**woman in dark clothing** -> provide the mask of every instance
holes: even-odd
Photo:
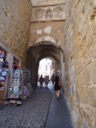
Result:
[[[59,78],[60,77],[56,76],[54,86],[54,90],[55,88],[57,98],[59,98],[60,94],[60,90],[59,83]]]

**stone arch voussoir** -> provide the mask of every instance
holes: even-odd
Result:
[[[48,35],[49,36],[44,36],[39,38],[34,41],[35,42],[30,43],[29,47],[33,46],[42,45],[53,45],[57,47],[57,48],[61,48],[63,50],[61,46],[61,43],[56,39]]]

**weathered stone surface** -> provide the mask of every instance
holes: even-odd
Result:
[[[50,5],[59,4],[65,3],[65,0],[30,0],[32,1],[32,5],[35,6],[43,6],[48,5],[46,6]]]
[[[75,125],[76,128],[84,128],[82,127],[91,128],[95,128],[96,126],[96,78],[96,1],[94,0],[90,1],[90,0],[85,1],[71,0],[67,0],[66,3],[66,15],[65,34],[65,51],[66,79],[66,87],[65,85],[66,94],[68,98],[70,107]],[[72,77],[71,75],[73,71],[74,77],[75,78],[72,82]],[[73,88],[74,90],[72,94],[71,88]],[[74,84],[75,85],[75,89],[74,88]],[[74,71],[73,69],[74,66]]]
[[[48,26],[44,28],[44,32],[48,34],[52,33],[51,32],[51,28],[52,30],[51,26]]]
[[[51,21],[55,20],[59,21],[57,20],[65,20],[65,4],[61,4],[61,5],[50,6],[44,7],[36,7],[32,9],[32,14],[31,21],[33,22],[44,21],[48,21],[53,20]]]
[[[64,21],[59,21],[55,22],[43,22],[31,23],[30,38],[29,46],[33,45],[33,44],[37,43],[37,39],[38,41],[39,39],[45,37],[43,38],[50,36],[48,37],[54,38],[55,42],[57,42],[57,46],[58,44],[63,50],[64,46],[64,42],[63,44],[64,40]],[[41,34],[37,34],[37,30],[41,30],[43,32]],[[50,42],[54,44],[54,41],[49,40]],[[46,41],[48,41],[47,38],[46,40],[44,40],[46,44]],[[47,29],[45,32],[46,27]],[[50,28],[50,32],[49,30]],[[59,33],[58,31],[59,29]]]
[[[32,5],[31,7],[31,2],[26,0],[15,0],[17,1],[13,0],[14,1],[10,0],[1,0],[0,3],[0,43],[5,45],[7,47],[24,62],[27,48],[28,47],[29,39],[29,28],[31,15],[31,11]]]

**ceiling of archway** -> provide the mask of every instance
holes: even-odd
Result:
[[[55,59],[55,60],[59,62],[60,56],[60,52],[62,51],[58,48],[54,46],[49,45],[49,46],[42,45],[40,46],[34,46],[36,47],[33,46],[29,48],[30,53],[31,57],[35,58],[38,62],[42,59],[46,57],[51,57]]]
[[[46,55],[43,54],[42,53],[38,59],[38,61],[39,61],[45,58],[53,58],[56,62],[60,63],[59,56],[57,56],[57,55],[50,52],[49,54],[47,53],[44,54]]]
[[[52,5],[60,4],[65,3],[65,0],[31,0],[33,6],[39,6]]]

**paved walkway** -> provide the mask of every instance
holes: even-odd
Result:
[[[13,106],[8,106],[1,109],[0,110],[0,128],[44,128],[45,126],[46,121],[49,110],[52,97],[52,93],[47,89],[36,89],[36,91],[34,91],[32,95],[25,101],[24,101],[22,105],[17,107]]]
[[[53,96],[51,104],[49,113],[46,124],[45,128],[73,128],[71,120],[71,117],[66,104],[66,99],[65,101],[64,97],[62,93],[59,100],[57,99],[54,90],[53,92]]]
[[[66,102],[62,94],[59,100],[57,100],[57,99],[54,92],[50,92],[49,89],[41,89],[37,88],[29,98],[25,101],[24,101],[22,105],[17,107],[13,106],[8,106],[1,109],[0,110],[0,128],[74,128],[72,127],[71,118],[69,112],[67,108]],[[53,99],[52,97],[52,93],[53,93]]]

